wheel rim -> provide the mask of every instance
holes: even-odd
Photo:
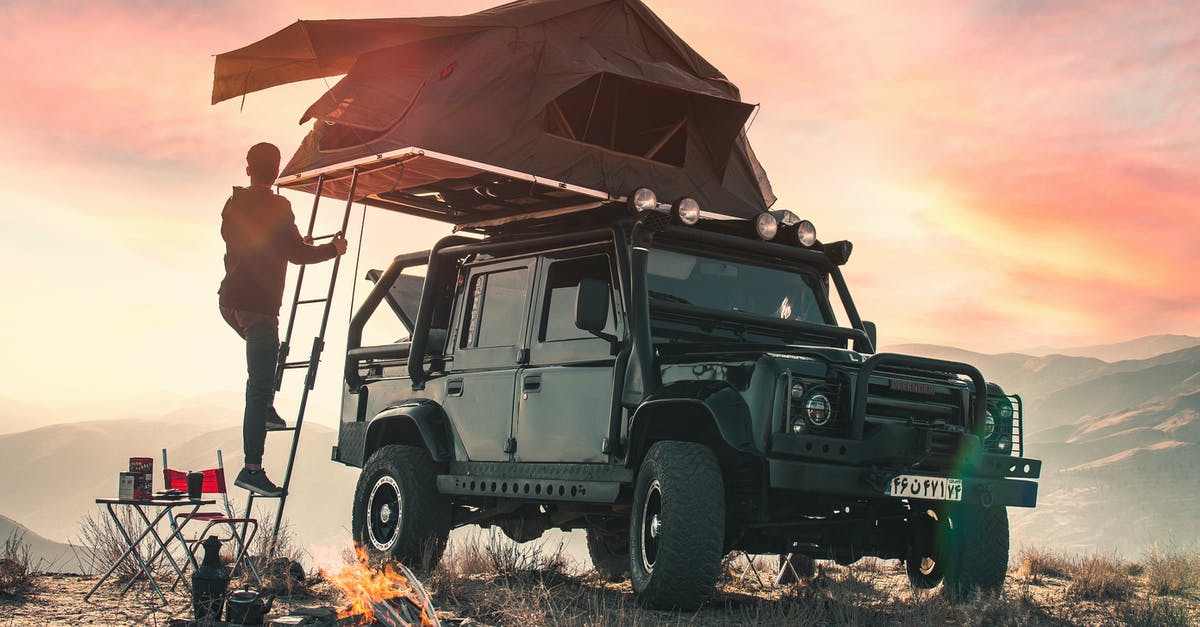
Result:
[[[375,549],[387,552],[397,543],[402,517],[402,499],[398,485],[394,478],[388,474],[378,479],[372,487],[367,505],[367,530],[368,540]]]
[[[662,503],[661,486],[656,479],[648,488],[641,520],[641,548],[640,555],[643,567],[648,574],[653,571],[656,560],[660,538],[664,530],[662,522]]]

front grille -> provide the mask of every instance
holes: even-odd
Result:
[[[970,395],[966,385],[961,383],[899,376],[888,373],[871,376],[868,386],[866,413],[868,417],[901,420],[925,425],[942,424],[966,427],[969,413]]]

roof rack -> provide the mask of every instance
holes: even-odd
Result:
[[[593,209],[610,202],[625,202],[625,197],[615,197],[605,192],[417,147],[408,147],[311,170],[279,177],[276,186],[336,198],[346,198],[354,172],[359,173],[354,200],[375,207],[455,224],[455,230],[486,232],[492,228],[519,221],[545,219]]]

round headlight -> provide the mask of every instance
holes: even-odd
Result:
[[[636,189],[629,198],[630,207],[636,212],[642,212],[657,209],[657,197],[653,191],[644,187]]]
[[[688,197],[684,197],[674,204],[672,209],[674,216],[682,223],[686,225],[694,225],[699,220],[700,214],[700,208],[699,204],[695,199]]]
[[[981,434],[984,439],[990,438],[994,432],[995,428],[995,420],[990,411],[987,411],[983,420],[982,432]]]
[[[805,389],[802,383],[793,383],[791,387],[790,393],[791,399],[795,401],[799,401],[803,399]]]
[[[811,396],[806,402],[804,406],[804,411],[806,419],[815,426],[823,426],[828,423],[831,416],[831,404],[827,397],[819,393]]]
[[[997,412],[999,417],[1004,420],[1010,420],[1013,416],[1013,408],[1010,402],[1006,398],[999,401],[997,408]]]
[[[758,215],[755,221],[756,232],[760,238],[766,241],[772,240],[777,233],[779,224],[775,216],[768,212],[765,212]]]
[[[796,232],[798,243],[805,247],[810,247],[816,242],[816,233],[815,226],[809,220],[802,220],[798,223]]]

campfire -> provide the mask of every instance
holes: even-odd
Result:
[[[402,565],[385,564],[379,568],[372,566],[365,550],[355,546],[355,561],[344,566],[338,574],[326,574],[327,580],[340,590],[349,601],[349,605],[338,612],[339,625],[382,625],[388,627],[441,627],[428,595],[411,571]]]

